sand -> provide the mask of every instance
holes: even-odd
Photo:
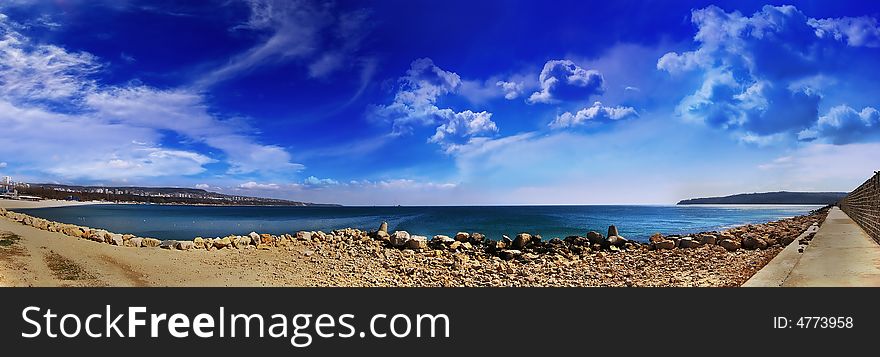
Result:
[[[40,208],[57,207],[86,205],[108,203],[106,202],[93,201],[83,202],[74,201],[52,200],[30,201],[4,199],[0,198],[0,207],[8,209],[33,208]]]

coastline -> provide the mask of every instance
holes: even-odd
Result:
[[[802,232],[825,219],[823,212],[755,225],[747,225],[716,232],[705,232],[689,235],[654,236],[649,243],[630,242],[610,230],[607,237],[597,232],[545,241],[527,234],[499,241],[488,240],[480,234],[460,232],[455,237],[437,236],[430,238],[410,235],[406,232],[364,231],[349,228],[327,232],[300,232],[278,235],[252,233],[248,235],[177,241],[165,241],[54,222],[4,210],[0,222],[0,231],[17,235],[30,255],[47,249],[74,262],[85,261],[83,270],[91,271],[103,265],[94,263],[96,253],[100,253],[99,261],[117,261],[146,276],[166,276],[168,271],[201,271],[219,267],[236,271],[257,265],[262,274],[219,275],[224,279],[190,279],[176,273],[174,279],[135,280],[111,275],[96,279],[98,285],[121,286],[501,286],[739,286]],[[8,262],[0,274],[0,285],[27,285],[30,280],[41,286],[76,285],[82,282],[60,282],[46,278],[45,270],[31,259],[32,271],[43,271],[42,277],[8,279],[22,271]],[[60,201],[42,205],[94,204]]]
[[[91,201],[84,201],[86,202],[46,199],[38,201],[16,200],[6,199],[0,198],[0,208],[7,209],[20,209],[45,208],[75,206],[101,204],[105,204],[109,202]]]

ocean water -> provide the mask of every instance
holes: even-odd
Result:
[[[510,236],[523,232],[542,235],[544,239],[584,234],[594,229],[605,234],[609,225],[615,224],[623,237],[643,241],[656,231],[666,234],[696,233],[751,223],[761,223],[808,213],[822,206],[806,205],[699,205],[677,206],[481,206],[451,207],[445,206],[411,207],[235,207],[107,204],[83,206],[15,210],[34,216],[61,222],[162,239],[191,239],[197,236],[214,237],[252,232],[278,234],[295,232],[301,230],[330,230],[349,227],[375,231],[383,220],[389,222],[389,230],[405,230],[411,233],[431,237],[437,234],[453,235],[460,231],[482,233],[492,239],[500,239],[503,234]]]

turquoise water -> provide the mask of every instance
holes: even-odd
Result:
[[[382,221],[388,221],[390,230],[405,230],[411,233],[430,237],[437,234],[454,235],[457,231],[480,232],[492,239],[500,239],[502,234],[512,236],[520,232],[528,232],[542,235],[544,239],[574,235],[584,235],[589,229],[606,233],[608,225],[615,224],[624,237],[644,241],[654,232],[669,234],[694,233],[750,223],[761,223],[807,213],[821,206],[786,205],[782,206],[708,205],[676,206],[478,206],[456,207],[437,206],[425,207],[229,207],[142,205],[108,205],[85,206],[15,210],[34,216],[56,221],[163,239],[190,239],[197,236],[214,237],[232,234],[245,234],[252,231],[275,234],[290,233],[300,230],[330,230],[349,227],[375,231]]]

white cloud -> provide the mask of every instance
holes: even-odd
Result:
[[[230,59],[228,63],[205,76],[197,83],[197,87],[205,87],[224,80],[235,77],[264,65],[278,64],[294,60],[303,61],[308,69],[308,74],[312,77],[324,77],[355,61],[356,53],[360,48],[361,43],[369,28],[368,24],[369,12],[362,10],[341,13],[331,4],[308,0],[298,1],[276,0],[245,0],[251,12],[248,21],[235,27],[234,30],[251,32],[264,36],[265,40],[246,51]]]
[[[638,116],[637,112],[634,108],[621,106],[613,107],[604,106],[601,102],[595,101],[592,106],[582,109],[575,113],[567,112],[557,116],[548,126],[555,129],[579,126],[584,125],[590,121],[596,121],[619,120]]]
[[[252,181],[248,181],[250,182],[242,183],[237,187],[241,189],[252,190],[277,190],[282,189],[280,185],[273,183],[259,183]]]
[[[307,186],[316,187],[329,186],[338,185],[339,183],[338,181],[328,178],[320,179],[314,176],[310,176],[304,180],[303,184]]]
[[[194,185],[194,188],[199,189],[206,190],[210,188],[210,186],[209,184],[202,183]]]
[[[499,87],[504,91],[504,98],[510,100],[516,99],[523,94],[525,85],[524,86],[524,82],[504,81],[498,81],[494,84]]]
[[[598,71],[583,69],[570,60],[551,60],[546,62],[539,76],[540,91],[535,92],[527,99],[527,103],[552,103],[565,100],[583,100],[592,95],[604,93],[604,79]]]
[[[873,175],[874,170],[880,167],[880,143],[864,143],[840,145],[811,143],[766,163],[759,164],[758,168],[767,173],[770,177],[785,181],[789,187],[798,187],[804,190],[827,191],[847,191],[855,188]]]
[[[5,162],[0,162],[0,168],[5,168],[9,165]]]
[[[865,140],[866,139],[876,139],[880,138],[880,111],[872,107],[866,107],[858,111],[846,105],[838,105],[830,109],[827,114],[820,116],[815,126],[804,130],[798,134],[798,139],[806,141],[810,141],[818,139],[825,140],[834,144],[846,144]]]
[[[808,24],[815,29],[816,36],[823,38],[829,36],[839,41],[845,41],[850,46],[880,47],[880,27],[876,18],[867,16],[859,17],[848,17],[821,19],[809,19]]]
[[[423,58],[412,62],[409,70],[399,80],[399,87],[391,104],[376,106],[373,112],[375,116],[390,121],[392,126],[392,134],[397,135],[410,133],[414,126],[438,125],[433,136],[428,140],[445,147],[454,141],[460,141],[472,136],[497,132],[497,126],[491,119],[491,113],[485,111],[477,112],[470,110],[457,112],[449,108],[440,109],[436,106],[438,99],[445,95],[457,92],[463,84],[460,76],[454,72],[446,71],[435,65],[431,59]]]

